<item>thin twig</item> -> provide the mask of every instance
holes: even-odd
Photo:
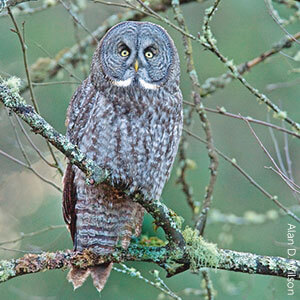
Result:
[[[48,165],[51,167],[57,168],[56,167],[56,166],[49,162],[46,158],[42,153],[40,149],[35,145],[28,134],[23,125],[17,116],[16,115],[16,119],[21,130],[25,137],[32,147],[36,152],[41,159]]]
[[[82,23],[72,10],[69,6],[67,6],[63,0],[58,0],[68,12],[72,18],[73,18],[74,22],[84,29],[91,37],[94,41],[96,43],[98,43],[98,40],[94,37],[92,32]]]
[[[250,124],[247,119],[244,119],[251,131],[251,132],[257,141],[272,163],[274,165],[277,172],[276,173],[280,175],[280,176],[289,187],[291,187],[290,184],[290,183],[298,188],[300,187],[295,183],[291,181],[292,180],[288,178],[278,166],[273,158],[263,144],[256,134],[254,130]]]
[[[207,293],[206,298],[209,300],[214,300],[214,294],[212,282],[210,278],[209,273],[207,271],[203,271],[201,272],[205,283],[205,288]]]
[[[15,28],[15,30],[11,30],[16,33],[19,39],[22,50],[23,58],[24,65],[27,79],[27,83],[28,83],[31,100],[36,111],[39,113],[39,110],[37,102],[35,98],[30,74],[29,69],[28,61],[27,56],[27,47],[24,40],[25,37],[22,35],[18,25],[10,9],[11,8],[7,8],[8,12],[13,23]],[[25,23],[22,24],[23,28],[23,33],[24,31],[24,25]]]
[[[267,167],[269,166],[264,166],[264,168],[272,170],[274,172],[281,177],[290,188],[293,192],[298,193],[300,194],[300,191],[295,189],[297,188],[299,189],[300,187],[289,179],[283,176],[284,174],[278,171],[271,166]]]
[[[0,149],[0,154],[9,159],[20,165],[25,168],[29,169],[31,171],[40,179],[46,183],[52,186],[57,190],[60,192],[62,192],[62,189],[53,182],[45,178],[36,171],[29,165],[24,163],[5,152]]]
[[[171,291],[161,279],[161,278],[155,276],[156,282],[154,282],[148,279],[141,275],[140,271],[138,271],[134,268],[130,267],[132,268],[127,267],[126,265],[121,263],[120,265],[124,268],[122,269],[118,269],[120,268],[113,267],[114,270],[120,273],[126,274],[139,279],[152,286],[159,290],[170,297],[170,298],[178,300],[181,300],[181,298]],[[152,272],[158,273],[157,269]]]
[[[23,32],[23,36],[21,33],[17,23],[9,7],[8,9],[8,13],[14,25],[15,29],[16,30],[13,30],[17,35],[19,39],[21,45],[23,56],[24,65],[27,79],[27,82],[29,89],[31,97],[31,100],[36,111],[39,113],[39,110],[37,102],[35,98],[35,97],[32,84],[31,77],[29,70],[29,68],[27,56],[27,47],[25,43],[25,33],[24,35],[25,27],[24,23],[22,24]],[[46,142],[49,150],[54,161],[56,167],[61,176],[63,175],[63,171],[57,158],[54,153],[52,148],[48,142]]]
[[[290,156],[288,142],[288,138],[287,133],[284,133],[284,148],[286,160],[287,165],[288,169],[288,173],[289,177],[293,182],[294,180],[292,169],[292,162]],[[282,124],[283,128],[285,128],[285,125],[283,121]]]
[[[271,123],[266,122],[261,120],[255,119],[251,117],[246,117],[239,115],[227,112],[225,108],[223,107],[215,109],[206,107],[204,107],[204,110],[208,112],[214,113],[242,120],[245,118],[251,123],[253,123],[269,127],[285,133],[296,137],[299,138],[300,138],[300,134],[297,133],[293,131],[288,130],[283,126],[281,127]],[[195,106],[195,104],[187,101],[183,101],[184,104],[191,106]]]
[[[123,8],[132,9],[132,6],[128,4],[122,3],[111,2],[107,1],[97,0],[93,0],[94,3],[98,3],[110,6],[119,7]]]
[[[77,85],[81,83],[81,81],[54,81],[52,82],[36,82],[38,83],[33,82],[32,85],[35,86],[47,86],[51,85],[66,84],[73,84]]]
[[[214,145],[211,126],[204,109],[203,103],[200,94],[201,94],[201,90],[199,81],[195,67],[193,56],[193,50],[191,40],[186,35],[182,35],[185,52],[187,60],[187,72],[189,76],[190,80],[192,84],[193,93],[193,97],[195,105],[195,109],[198,114],[200,118],[201,124],[206,136],[208,154],[210,161],[210,176],[209,183],[206,189],[206,193],[200,210],[200,214],[197,221],[196,227],[199,231],[200,235],[203,235],[205,227],[208,212],[211,205],[215,183],[216,183],[218,163],[218,158],[215,150]],[[172,5],[176,19],[180,28],[185,32],[189,32],[187,27],[178,1],[172,1]]]
[[[255,138],[259,144],[260,146],[267,155],[279,173],[283,176],[280,177],[287,183],[287,180],[284,179],[284,175],[277,165],[260,140],[253,129],[249,122],[245,119],[244,120],[250,129]],[[278,199],[274,199],[272,200],[283,209],[286,213],[292,217],[298,222],[300,223],[300,218],[299,218],[290,211],[283,206],[282,205],[281,203],[276,200]]]
[[[294,41],[299,44],[300,44],[300,42],[297,40],[293,38],[293,36],[284,28],[276,15],[275,10],[273,6],[271,1],[269,0],[264,0],[265,3],[268,10],[268,12],[277,25],[281,28],[288,37],[294,39]]]
[[[16,127],[15,123],[12,118],[13,117],[9,115],[8,109],[6,109],[7,114],[9,122],[10,122],[11,126],[13,129],[18,146],[20,151],[23,156],[23,157],[27,163],[27,164],[31,169],[31,163],[29,159],[21,141],[18,133]]]
[[[3,241],[0,242],[0,245],[10,244],[15,243],[26,238],[32,237],[48,231],[54,230],[55,229],[66,228],[66,225],[52,225],[34,232],[26,233],[21,232],[19,237],[11,240]]]
[[[275,112],[275,116],[284,120],[288,123],[298,132],[300,131],[300,125],[296,122],[287,116],[286,112],[281,111],[277,105],[273,104],[271,100],[265,95],[261,93],[255,88],[250,85],[246,80],[239,72],[237,67],[223,55],[220,52],[216,46],[214,38],[208,23],[214,13],[216,9],[215,5],[213,7],[207,10],[207,14],[205,15],[205,19],[203,28],[204,38],[205,42],[202,42],[203,45],[218,57],[220,61],[224,63],[227,68],[231,71],[232,75],[236,78],[254,95],[261,101],[264,103]],[[215,4],[221,1],[217,0]]]
[[[278,201],[278,197],[275,195],[273,196],[262,187],[244,170],[237,164],[235,159],[234,158],[232,159],[227,156],[221,152],[221,151],[216,148],[215,147],[216,152],[223,158],[227,161],[231,163],[240,173],[248,179],[251,184],[252,184],[264,194],[265,196],[271,200],[287,214],[299,222],[299,218],[292,212]],[[200,137],[189,131],[185,129],[183,129],[187,134],[193,137],[201,142],[206,144],[206,141]]]
[[[287,172],[284,164],[282,158],[279,147],[276,137],[272,128],[270,127],[269,126],[269,130],[271,137],[271,138],[273,142],[276,154],[280,167],[285,175],[287,175]],[[267,121],[270,122],[270,118],[268,113],[267,116]]]

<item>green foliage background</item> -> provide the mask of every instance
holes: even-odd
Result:
[[[32,232],[51,225],[63,224],[61,209],[61,196],[57,191],[40,181],[31,172],[0,156],[0,242],[20,236],[20,232]],[[268,49],[285,35],[269,15],[263,1],[228,0],[222,2],[212,24],[212,29],[217,39],[219,50],[237,64],[252,59]],[[66,278],[67,271],[57,270],[32,275],[22,276],[0,285],[0,299],[16,299],[158,299],[159,291],[139,280],[113,271],[100,298],[90,280],[74,293]],[[295,205],[297,202],[288,188],[277,175],[263,167],[271,164],[243,122],[208,113],[213,129],[215,146],[234,159],[252,176],[272,194],[277,195],[280,201],[287,206]],[[287,225],[296,223],[290,218],[283,216],[273,221],[262,225],[240,226],[213,224],[207,226],[205,237],[220,247],[266,255],[287,257],[286,247],[279,244],[287,242]],[[31,64],[39,57],[47,56],[36,44],[41,46],[54,56],[62,49],[70,48],[75,42],[72,20],[61,5],[31,16],[21,16],[16,19],[20,22],[25,21],[29,60]],[[263,213],[277,207],[256,189],[232,167],[220,158],[219,174],[214,194],[213,206],[228,214],[232,213],[241,216],[248,211]],[[266,91],[266,84],[296,80],[299,75],[291,70],[298,68],[300,63],[278,53],[266,62],[255,67],[246,77],[249,82],[268,96],[294,119],[299,121],[299,84],[270,92]],[[213,270],[209,272],[217,292],[217,299],[298,299],[287,296],[286,279]],[[224,106],[227,111],[266,120],[267,108],[259,103],[239,82],[234,82],[224,89],[220,90],[204,100],[206,107]],[[65,133],[64,119],[67,106],[76,85],[51,85],[35,89],[42,116],[60,132]],[[22,55],[16,35],[9,30],[13,27],[8,17],[1,17],[0,22],[0,70],[25,79]],[[66,229],[57,229],[14,244],[4,245],[8,248],[28,251],[53,251],[72,247],[70,236]],[[205,146],[190,138],[188,154],[197,164],[197,169],[188,171],[188,179],[193,187],[195,199],[202,202],[209,176],[208,167],[208,158]],[[185,218],[185,224],[192,224],[191,213],[179,186],[175,184],[177,164],[175,164],[171,178],[164,190],[163,199],[168,206]],[[194,42],[194,56],[201,82],[210,77],[215,77],[228,70],[213,55]],[[170,288],[186,299],[201,299],[201,296],[185,295],[181,292],[186,288],[200,289],[202,277],[186,272],[165,281]],[[0,149],[22,159],[4,109],[0,106]],[[193,3],[182,6],[186,20],[192,33],[196,34],[201,28],[205,8],[211,5],[211,0],[203,3]],[[84,14],[87,28],[93,29],[100,25],[108,16],[120,10],[112,7],[89,3]],[[173,37],[180,53],[182,68],[182,79],[181,86],[185,99],[190,101],[190,85],[185,70],[185,62],[180,34],[163,24]],[[28,150],[35,167],[60,185],[61,178],[42,163],[28,146]],[[289,138],[289,147],[296,179],[299,183],[299,152],[296,138]],[[275,153],[268,129],[264,127],[254,126],[259,136],[274,157]],[[150,271],[159,267],[144,263],[126,263],[137,268],[142,274],[151,279]],[[142,232],[147,235],[154,235],[151,218],[146,216]],[[18,257],[24,254],[0,248],[0,258]],[[203,136],[199,120],[196,116],[192,131]],[[295,44],[291,49],[283,50],[287,54],[294,57],[300,46]],[[284,156],[283,133],[276,132],[281,151]],[[46,151],[45,142],[33,135],[34,142]],[[281,6],[276,6],[284,18],[290,11]],[[300,25],[296,24],[288,27],[290,33],[296,32]],[[70,80],[66,73],[61,72],[59,80]],[[299,245],[300,226],[297,224],[298,237],[295,241]],[[84,78],[79,67],[75,72],[79,77]],[[300,296],[300,286],[296,284],[294,290]],[[94,48],[88,51],[88,65]],[[172,12],[168,10],[167,15],[172,19]],[[84,37],[86,33],[81,31],[79,36]],[[300,259],[300,250],[295,258]],[[280,121],[272,119],[278,126]],[[163,238],[162,231],[157,232]],[[160,274],[164,279],[164,270]]]

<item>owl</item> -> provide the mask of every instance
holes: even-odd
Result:
[[[97,185],[88,185],[82,171],[72,164],[68,163],[64,177],[63,206],[63,215],[71,234],[75,251],[89,250],[99,255],[111,254],[116,246],[128,248],[132,236],[140,236],[144,212],[144,208],[140,204],[133,202],[128,192],[140,191],[147,199],[159,199],[172,167],[177,151],[182,129],[182,95],[179,87],[180,75],[180,65],[177,51],[171,38],[162,27],[148,22],[132,22],[121,22],[109,30],[100,42],[93,56],[90,74],[78,88],[71,100],[67,114],[67,138],[99,166],[110,171],[111,184],[104,182]],[[94,285],[101,292],[112,269],[112,263],[107,263],[86,269],[72,267],[68,275],[68,280],[73,283],[74,288],[81,286],[87,277],[91,275]]]

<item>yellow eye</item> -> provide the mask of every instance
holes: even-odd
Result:
[[[120,52],[120,54],[122,57],[126,57],[129,56],[130,52],[128,50],[124,49]]]
[[[152,53],[154,52],[148,51],[145,52],[145,57],[149,59],[153,57],[154,54]]]

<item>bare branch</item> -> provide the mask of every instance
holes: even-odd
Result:
[[[234,158],[230,158],[224,154],[219,150],[215,148],[216,152],[223,158],[227,161],[231,163],[240,173],[248,179],[251,184],[252,184],[261,191],[264,195],[270,199],[288,215],[295,219],[295,220],[299,222],[299,218],[292,212],[278,201],[278,197],[275,195],[273,196],[262,187],[248,174],[239,166]],[[184,130],[186,133],[203,143],[206,143],[206,141],[198,136],[189,131],[185,129]]]
[[[134,268],[132,267],[130,268],[126,266],[127,265],[121,263],[120,265],[121,265],[123,269],[118,269],[120,268],[113,267],[114,270],[121,273],[131,275],[129,276],[137,278],[154,287],[170,297],[170,298],[178,300],[181,300],[181,298],[168,288],[168,287],[159,276],[159,270],[155,270],[151,273],[154,275],[155,281],[155,282],[152,281],[148,279],[141,275],[141,273]]]
[[[214,300],[214,291],[212,282],[209,276],[209,273],[207,271],[203,271],[201,272],[205,283],[205,287],[207,294],[207,299],[210,300]]]
[[[217,179],[218,157],[214,147],[212,132],[211,126],[204,109],[203,103],[200,95],[201,91],[200,85],[195,67],[193,56],[193,50],[191,40],[187,35],[182,35],[185,52],[187,60],[187,72],[189,76],[190,80],[192,84],[194,104],[195,104],[195,109],[198,114],[200,118],[201,124],[206,136],[208,154],[210,161],[209,170],[210,168],[210,176],[209,183],[206,189],[205,195],[197,222],[196,227],[199,231],[201,236],[203,235],[205,227],[208,212],[210,208],[213,195],[214,187]],[[172,4],[176,19],[182,31],[189,33],[181,10],[178,1],[172,1]]]
[[[13,30],[17,35],[20,42],[22,51],[24,64],[27,80],[28,85],[32,102],[34,107],[37,112],[38,114],[39,112],[39,110],[37,102],[35,98],[35,97],[32,84],[31,77],[28,66],[27,51],[27,47],[25,43],[25,38],[22,34],[16,21],[9,7],[8,9],[8,13],[12,21],[15,28],[15,30]],[[24,31],[24,22],[23,24],[23,33]]]
[[[38,155],[45,163],[51,167],[57,168],[56,167],[56,166],[49,162],[38,147],[34,144],[24,127],[23,125],[17,116],[16,115],[16,119],[21,130],[24,135],[29,143]]]
[[[22,34],[15,19],[9,7],[8,9],[8,13],[14,25],[15,29],[14,33],[16,33],[18,37],[20,42],[23,55],[23,58],[24,64],[27,80],[27,82],[29,89],[32,103],[37,113],[39,113],[39,110],[37,102],[35,98],[35,97],[32,84],[31,76],[29,71],[27,55],[27,47],[25,43],[25,23],[22,24],[22,29],[23,27]],[[47,146],[49,150],[54,161],[56,167],[61,176],[63,175],[63,171],[60,166],[60,164],[51,147],[49,143],[47,141]]]
[[[256,134],[254,130],[246,118],[244,120],[247,124],[255,138],[258,142],[260,146],[266,154],[274,166],[275,166],[276,172],[284,181],[287,185],[291,187],[291,184],[298,188],[300,187],[296,184],[284,174],[284,173],[278,166],[273,158],[264,146],[263,144]]]
[[[67,6],[63,0],[58,0],[68,12],[73,19],[75,23],[82,27],[90,36],[93,40],[93,42],[97,44],[98,42],[98,41],[93,35],[90,31],[79,19],[74,13],[69,6]]]
[[[50,185],[60,192],[62,192],[62,189],[53,182],[44,177],[40,174],[34,169],[33,169],[31,165],[27,164],[24,163],[5,152],[0,149],[0,155],[2,155],[7,158],[11,160],[25,168],[29,169],[32,172],[40,179],[44,182]]]
[[[272,18],[285,33],[289,38],[293,39],[296,43],[300,44],[300,42],[291,35],[283,26],[279,18],[279,16],[277,12],[275,10],[272,4],[271,0],[264,0],[265,3],[267,7],[268,11],[268,12]]]
[[[289,179],[284,175],[272,157],[266,149],[258,137],[248,121],[245,118],[244,120],[247,124],[255,138],[258,142],[260,146],[267,155],[268,157],[271,161],[280,175],[280,177],[284,180],[286,184],[290,187]],[[298,222],[300,223],[300,219],[284,207],[283,207],[281,203],[276,200],[278,199],[273,199],[274,202],[279,206],[288,214],[292,217]]]

